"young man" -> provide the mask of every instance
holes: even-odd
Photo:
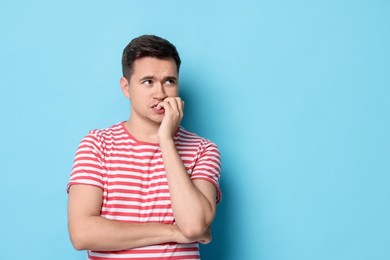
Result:
[[[114,125],[106,129],[90,131],[83,139],[78,148],[67,189],[69,193],[68,210],[68,223],[71,242],[77,250],[88,250],[88,259],[199,259],[198,242],[207,243],[211,242],[210,226],[216,213],[216,205],[221,196],[219,187],[220,169],[220,154],[215,144],[188,131],[180,126],[183,115],[184,102],[178,96],[179,69],[181,63],[176,47],[166,40],[152,35],[144,35],[131,41],[124,50],[122,60],[123,77],[119,81],[123,93],[130,101],[131,114],[129,120]]]

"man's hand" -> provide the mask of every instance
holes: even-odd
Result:
[[[158,134],[160,141],[172,139],[175,134],[178,127],[183,117],[184,106],[184,102],[182,101],[180,97],[168,97],[161,102],[157,105],[157,109],[163,108],[165,111],[164,117],[161,124],[159,129]]]
[[[204,244],[208,244],[212,241],[211,228],[209,227],[205,233],[198,241],[199,243]]]

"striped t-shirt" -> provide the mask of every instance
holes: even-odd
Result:
[[[165,174],[161,151],[159,144],[139,141],[128,132],[122,122],[105,129],[90,131],[79,144],[67,189],[74,184],[82,184],[91,185],[101,188],[103,192],[103,198],[101,216],[112,220],[132,222],[137,223],[158,222],[172,225],[175,221],[171,205],[167,179]],[[220,154],[216,145],[210,141],[179,127],[174,139],[179,154],[191,179],[202,179],[213,183],[217,190],[217,202],[221,199],[219,184],[221,166],[220,161]],[[199,259],[199,248],[197,243],[185,244],[168,243],[127,250],[108,252],[87,251],[89,259],[182,259]]]

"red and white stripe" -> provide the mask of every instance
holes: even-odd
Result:
[[[158,144],[143,142],[136,139],[127,131],[123,123],[119,123],[109,128],[90,131],[82,140],[77,150],[68,188],[74,184],[92,185],[101,188],[103,192],[103,200],[101,216],[113,220],[139,223],[150,222],[157,222],[171,224],[175,222],[171,206],[170,196],[160,148]],[[179,154],[191,179],[202,179],[213,183],[217,189],[218,193],[217,202],[221,197],[219,183],[221,166],[220,161],[220,154],[216,145],[210,141],[200,137],[180,127],[174,138]],[[141,259],[199,259],[199,249],[197,243],[185,244],[168,243],[148,247],[112,252],[88,252],[89,259],[130,259],[134,260]]]

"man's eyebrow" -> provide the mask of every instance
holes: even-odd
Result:
[[[177,77],[173,76],[166,76],[168,77],[164,77],[164,81],[168,80],[172,80],[177,81]]]
[[[147,75],[143,76],[141,79],[140,77],[140,81],[151,80],[157,79],[156,78],[156,77],[152,75]],[[177,81],[177,77],[175,76],[167,76],[163,78],[163,82],[164,81],[170,80]]]
[[[150,75],[145,75],[147,76],[143,76],[140,80],[141,81],[154,79],[154,76]]]

